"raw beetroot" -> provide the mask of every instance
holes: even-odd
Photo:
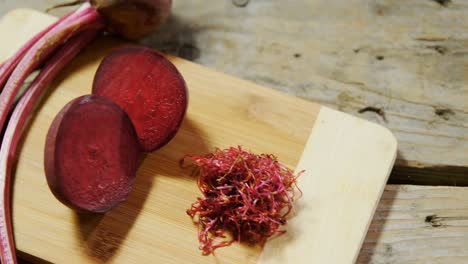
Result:
[[[157,28],[169,16],[172,0],[78,0],[77,3],[84,3],[79,9],[61,18],[57,22],[40,32],[29,41],[8,60],[0,66],[0,89],[4,88],[0,95],[0,129],[4,130],[8,115],[12,110],[14,103],[14,99],[17,95],[27,76],[33,71],[48,63],[49,59],[62,45],[66,45],[75,37],[89,30],[105,30],[109,32],[115,32],[124,37],[131,39],[141,37]],[[0,214],[0,257],[3,263],[17,263],[14,247],[9,210],[9,199],[4,199],[0,203],[2,214]],[[4,170],[0,176],[0,186],[3,192],[0,196],[9,197],[9,177]],[[18,115],[26,115],[21,111],[27,111],[19,108]],[[11,131],[20,131],[21,129],[11,128]],[[19,137],[18,132],[12,137]],[[61,64],[59,60],[54,63]],[[56,65],[50,65],[52,69]],[[6,149],[2,152],[6,153]]]
[[[122,109],[106,98],[91,95],[87,95],[78,98],[67,104],[57,116],[50,127],[47,137],[45,151],[45,169],[49,186],[56,197],[65,204],[72,208],[84,211],[97,212],[104,212],[117,205],[125,199],[130,192],[136,173],[139,153],[139,147],[135,132],[130,120]]]
[[[143,151],[149,152],[158,149],[172,139],[180,126],[186,111],[188,99],[185,81],[174,65],[161,54],[149,48],[131,46],[114,50],[103,60],[96,73],[93,86],[93,94],[106,97],[112,100],[126,111],[133,123]]]
[[[35,104],[40,100],[41,94],[68,62],[74,58],[78,52],[82,49],[94,38],[98,31],[94,30],[89,30],[78,34],[71,39],[57,51],[43,67],[40,73],[34,79],[26,93],[21,97],[8,121],[8,125],[3,135],[0,152],[0,183],[1,188],[3,191],[3,199],[0,208],[0,225],[1,229],[0,234],[2,243],[0,244],[1,260],[2,263],[16,263],[15,249],[13,241],[9,204],[10,204],[9,185],[13,172],[17,149],[23,130],[27,124],[27,120],[33,112]]]
[[[92,0],[90,2],[94,7],[106,21],[108,31],[116,32],[120,35],[130,39],[136,39],[142,37],[158,28],[160,24],[166,20],[170,13],[172,4],[172,0]]]
[[[184,117],[187,105],[187,92],[184,80],[173,64],[161,54],[147,48],[133,46],[116,49],[104,58],[96,74],[93,89],[94,94],[80,97],[67,104],[57,116],[50,127],[46,142],[45,157],[46,176],[50,187],[55,196],[65,204],[74,209],[93,212],[104,212],[117,205],[124,200],[130,191],[137,169],[137,160],[141,150],[151,151],[169,141],[176,133]]]

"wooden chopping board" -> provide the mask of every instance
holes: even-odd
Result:
[[[169,57],[187,81],[190,97],[187,116],[179,133],[170,143],[160,150],[146,156],[139,169],[137,179],[128,200],[108,213],[100,215],[78,215],[57,201],[49,191],[43,171],[43,152],[46,133],[50,124],[57,113],[67,102],[79,96],[90,93],[94,73],[100,61],[109,50],[123,44],[116,40],[102,38],[96,41],[74,60],[51,86],[25,134],[17,165],[14,184],[13,213],[14,232],[18,250],[25,256],[32,256],[56,263],[92,263],[96,262],[137,263],[351,263],[355,260],[396,155],[396,140],[389,131],[377,125],[334,110],[226,75],[176,57]],[[185,212],[199,194],[195,180],[186,169],[180,169],[179,160],[186,154],[204,154],[218,147],[223,148],[238,145],[257,153],[274,153],[284,164],[306,170],[299,182],[304,195],[296,207],[296,212],[287,226],[288,234],[270,240],[264,248],[238,244],[218,250],[215,256],[202,256],[198,248],[197,229]],[[8,13],[0,22],[1,47],[0,60],[4,60],[33,34],[56,19],[33,10],[19,9]]]

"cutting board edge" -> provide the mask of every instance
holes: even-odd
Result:
[[[320,103],[309,101],[319,106],[317,117],[314,121],[314,125],[312,128],[307,141],[308,142],[311,136],[314,132],[314,130],[320,129],[320,126],[314,126],[320,119],[320,114],[326,111],[331,113],[338,118],[345,117],[350,118],[356,120],[376,129],[382,134],[382,138],[389,140],[389,144],[391,145],[391,150],[389,152],[393,153],[393,161],[390,167],[391,168],[396,161],[397,156],[398,142],[397,138],[392,131],[388,128],[384,126],[374,122],[352,115],[348,113],[342,112],[327,106],[321,105]],[[306,153],[308,150],[305,145],[303,153],[302,151],[301,158],[306,155]],[[389,171],[388,177],[391,171]],[[301,97],[297,99],[302,99]]]
[[[306,229],[301,229],[287,233],[282,237],[272,239],[267,242],[259,258],[259,264],[269,264],[292,263],[298,264],[319,263],[337,263],[350,264],[355,263],[389,176],[396,159],[398,142],[393,133],[387,128],[378,124],[326,107],[322,106],[318,115],[296,169],[296,173],[304,169],[306,173],[312,171],[312,180],[303,178],[308,175],[300,176],[299,186],[307,185],[309,191],[313,190],[311,183],[322,185],[314,190],[324,195],[329,195],[321,192],[320,188],[334,192],[340,188],[346,193],[346,187],[358,189],[370,187],[368,193],[363,194],[355,192],[359,198],[355,201],[350,192],[349,197],[350,203],[346,199],[346,195],[336,195],[336,199],[345,201],[340,204],[359,209],[360,213],[351,218],[352,212],[347,215],[353,225],[353,229],[357,229],[362,232],[354,235],[351,239],[343,234],[347,228],[341,227],[341,233],[334,234],[338,241],[348,239],[351,243],[345,248],[340,248],[341,254],[323,254],[316,248],[331,244],[327,242],[320,246],[314,236],[315,232],[310,232]],[[368,145],[370,152],[362,156],[347,156],[348,161],[341,160],[342,165],[353,159],[361,166],[365,166],[367,159],[371,160],[375,163],[362,173],[350,171],[348,175],[355,176],[357,183],[353,180],[346,182],[346,176],[332,169],[334,165],[329,158],[318,158],[320,154],[333,155],[333,144],[334,140],[338,141],[343,138],[341,131],[346,130],[350,134],[357,135],[358,141],[364,140],[362,135],[369,135],[372,143]],[[290,219],[290,225],[301,223],[305,224],[304,219],[316,219],[321,215],[333,215],[329,210],[318,209],[319,213],[315,214],[308,211],[301,211]],[[317,203],[327,203],[327,199],[323,200],[313,196],[320,196],[315,194],[306,194],[297,202],[313,211]],[[336,185],[345,182],[348,186],[333,189],[329,181],[320,179],[321,177],[336,178]],[[359,150],[360,145],[350,139],[347,146],[341,146],[341,149]],[[359,205],[364,201],[372,201],[367,206]],[[316,144],[321,142],[330,142],[330,149],[325,144]],[[339,163],[343,156],[336,154]],[[310,245],[306,254],[305,244]],[[314,223],[307,222],[308,226],[313,226]],[[374,158],[374,153],[381,154]],[[314,170],[321,172],[319,176]],[[296,244],[299,239],[302,244]]]

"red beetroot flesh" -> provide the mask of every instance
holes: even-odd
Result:
[[[123,110],[110,100],[97,96],[87,95],[75,99],[66,105],[57,116],[50,127],[46,140],[45,157],[45,170],[49,186],[56,197],[67,206],[81,211],[98,212],[104,212],[116,206],[128,196],[136,174],[139,152],[139,148],[135,132],[130,120]]]
[[[109,98],[126,111],[132,121],[139,139],[140,145],[143,151],[150,152],[160,148],[173,138],[180,126],[186,111],[188,99],[185,81],[174,65],[161,54],[151,49],[142,47],[124,47],[113,51],[103,60],[96,73],[93,86],[93,94]]]

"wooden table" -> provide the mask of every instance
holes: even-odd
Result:
[[[259,1],[235,0],[229,1],[175,0],[171,19],[159,32],[143,40],[143,44],[174,54],[218,70],[305,98],[323,103],[335,108],[373,121],[389,127],[399,139],[399,155],[397,163],[371,225],[357,263],[467,263],[468,257],[468,188],[453,186],[468,186],[468,32],[468,2],[459,0],[421,0],[417,1],[389,0],[365,0],[345,1],[335,0]],[[61,0],[2,0],[0,7],[0,16],[17,7],[29,7],[41,10]],[[70,9],[59,9],[52,12],[59,15]],[[401,184],[418,184],[426,186],[405,185]]]

